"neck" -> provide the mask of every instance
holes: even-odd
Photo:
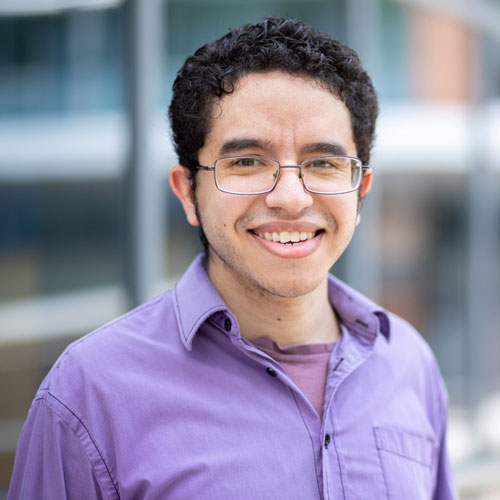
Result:
[[[245,283],[245,279],[236,279],[227,272],[223,272],[218,264],[208,262],[208,273],[212,282],[231,311],[237,318],[242,336],[250,340],[263,336],[271,337],[282,346],[301,344],[334,342],[338,339],[340,331],[339,323],[335,313],[328,299],[328,287],[327,276],[316,289],[297,297],[281,297],[249,283]]]

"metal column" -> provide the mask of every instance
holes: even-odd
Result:
[[[126,75],[129,146],[128,162],[125,177],[125,206],[126,220],[125,224],[126,244],[126,283],[130,306],[136,306],[151,297],[154,282],[161,270],[160,259],[162,245],[161,228],[161,187],[154,164],[152,134],[155,106],[158,101],[159,80],[161,75],[162,47],[161,39],[163,12],[161,0],[127,0],[125,4],[126,36]]]
[[[381,261],[379,256],[380,250],[380,207],[379,184],[381,177],[375,166],[374,173],[374,187],[363,204],[361,212],[361,222],[350,245],[345,254],[346,272],[346,279],[349,284],[369,296],[372,300],[380,301],[380,272]],[[349,0],[346,4],[347,43],[357,51],[365,68],[376,85],[380,68],[379,54],[381,50],[380,33],[380,6],[378,0]]]

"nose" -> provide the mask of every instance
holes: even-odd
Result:
[[[286,168],[281,167],[278,181],[273,191],[266,195],[266,204],[271,208],[281,208],[287,212],[292,214],[299,213],[305,208],[310,207],[313,203],[313,199],[312,194],[305,190],[300,174],[300,168]]]

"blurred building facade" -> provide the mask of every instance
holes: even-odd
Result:
[[[449,389],[453,420],[450,445],[463,498],[490,498],[500,462],[500,437],[488,424],[495,415],[500,419],[500,403],[495,403],[500,386],[500,29],[500,3],[492,1],[368,0],[164,0],[60,0],[5,0],[0,3],[0,271],[0,500],[8,485],[17,438],[34,393],[48,369],[68,343],[172,285],[200,249],[197,232],[187,225],[180,206],[168,191],[168,168],[175,162],[166,117],[171,85],[183,60],[204,42],[217,38],[228,29],[272,14],[299,18],[356,47],[376,85],[381,101],[381,113],[372,165],[376,171],[374,191],[362,209],[362,221],[350,248],[331,271],[416,325],[435,351]]]

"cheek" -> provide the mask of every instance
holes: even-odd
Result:
[[[238,218],[245,210],[244,201],[233,195],[226,194],[214,189],[206,189],[201,189],[197,192],[198,208],[198,212],[205,230],[217,232],[224,229],[225,233],[235,227],[235,222]]]
[[[330,212],[336,219],[337,224],[342,227],[347,226],[349,227],[356,223],[358,212],[357,207],[358,205],[356,196],[352,196],[352,193],[345,195],[336,195],[335,199],[332,199],[332,202],[330,206]]]

